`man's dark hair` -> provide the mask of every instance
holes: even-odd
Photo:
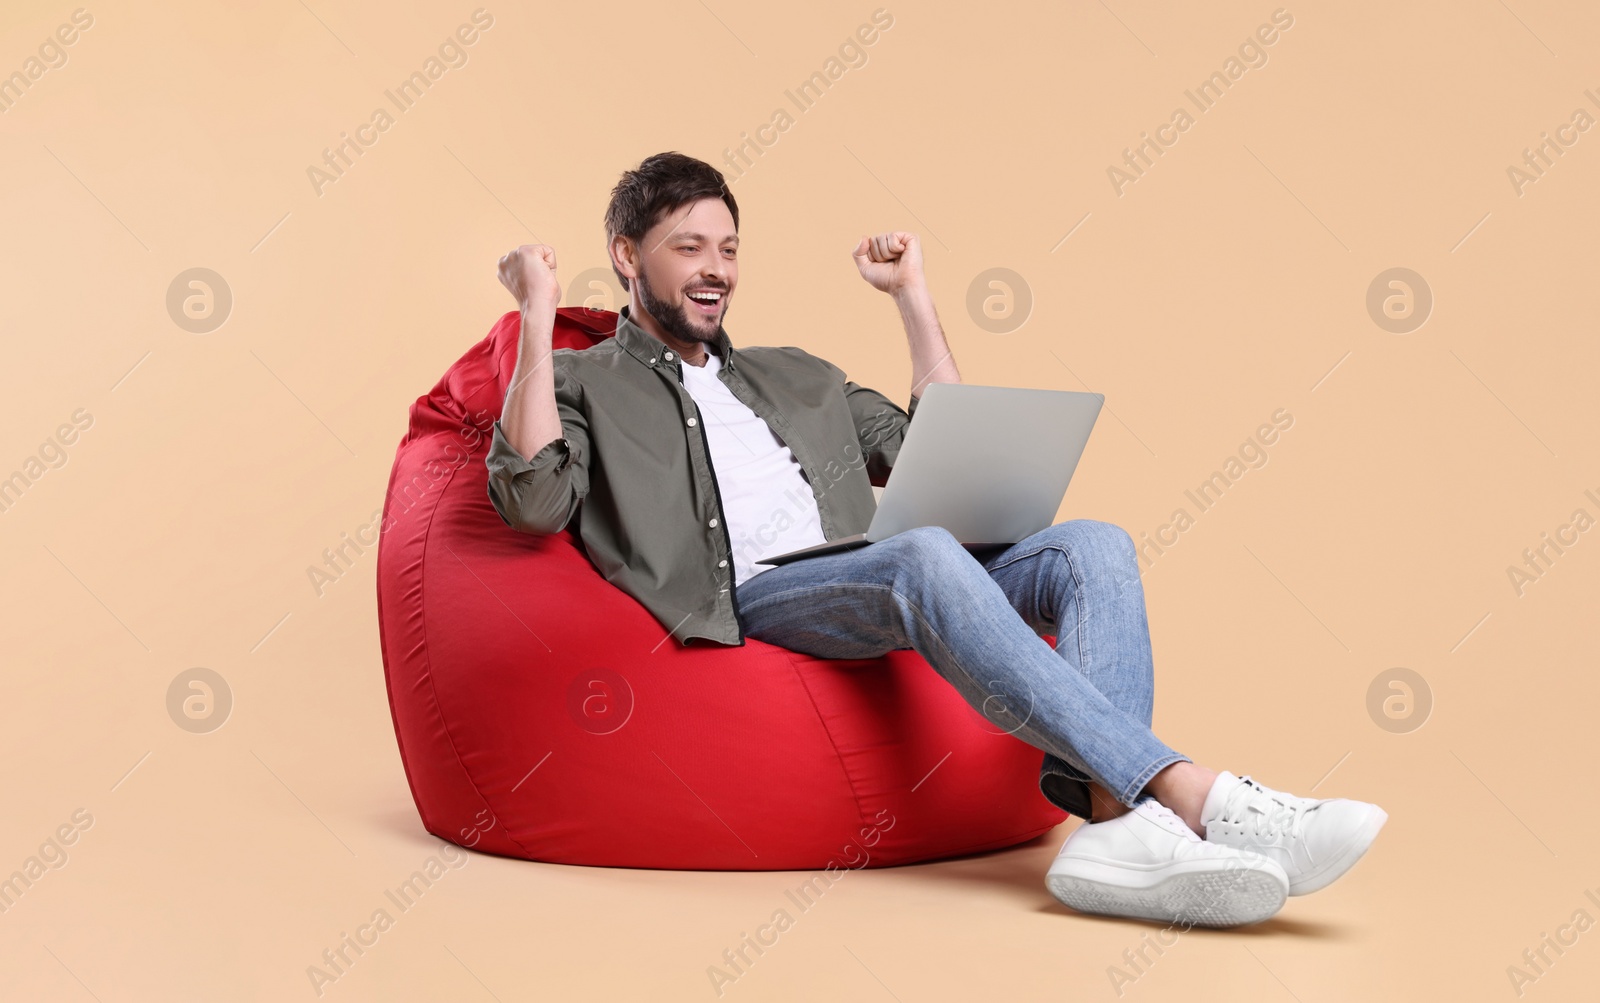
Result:
[[[607,248],[617,236],[629,237],[638,245],[652,226],[681,206],[708,197],[721,198],[730,211],[736,232],[739,224],[738,206],[720,171],[701,160],[676,152],[663,152],[645,159],[637,169],[626,171],[614,188],[605,217]],[[629,280],[613,267],[624,290],[629,290]]]

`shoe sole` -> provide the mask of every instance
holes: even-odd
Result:
[[[1281,875],[1257,866],[1184,870],[1145,886],[1129,886],[1125,872],[1119,875],[1114,867],[1081,860],[1053,866],[1046,878],[1046,886],[1059,901],[1080,912],[1110,915],[1210,927],[1229,927],[1257,923],[1273,916],[1284,906],[1287,895],[1287,882]]]
[[[1359,861],[1375,840],[1389,817],[1381,808],[1375,810],[1354,838],[1323,868],[1298,880],[1291,880],[1289,891],[1290,896],[1304,895],[1322,889],[1343,875]]]

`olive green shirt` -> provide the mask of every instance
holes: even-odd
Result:
[[[634,597],[682,644],[695,637],[730,645],[744,645],[744,626],[738,615],[732,545],[698,406],[682,383],[679,354],[630,320],[623,306],[615,336],[586,349],[553,350],[555,396],[563,433],[526,459],[511,446],[497,420],[487,458],[489,498],[508,527],[537,535],[561,532],[574,519],[589,558],[605,578]],[[764,421],[795,455],[815,496],[826,540],[866,532],[877,506],[873,487],[885,485],[919,400],[913,396],[904,410],[877,391],[847,381],[841,368],[796,346],[735,348],[722,328],[712,349],[723,361],[717,377]]]

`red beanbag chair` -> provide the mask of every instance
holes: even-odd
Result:
[[[776,870],[896,865],[1009,846],[1045,833],[1067,817],[1038,791],[1041,752],[986,721],[914,650],[863,660],[822,660],[749,638],[743,646],[676,642],[639,602],[603,578],[583,551],[576,517],[565,532],[543,537],[515,532],[504,525],[487,496],[484,458],[516,358],[520,318],[512,311],[410,408],[409,430],[398,447],[384,511],[376,577],[381,644],[393,720],[408,781],[426,830],[446,840],[492,853],[555,863],[673,869]],[[562,307],[556,323],[554,347],[584,349],[614,334],[615,313]]]

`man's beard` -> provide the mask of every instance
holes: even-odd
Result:
[[[699,325],[688,316],[686,301],[675,307],[658,297],[642,269],[636,280],[639,286],[641,304],[645,312],[651,316],[664,331],[685,342],[700,342],[715,346],[719,338],[722,319],[726,316],[728,300],[726,290],[723,291],[722,312],[715,320],[715,326],[709,331]]]

